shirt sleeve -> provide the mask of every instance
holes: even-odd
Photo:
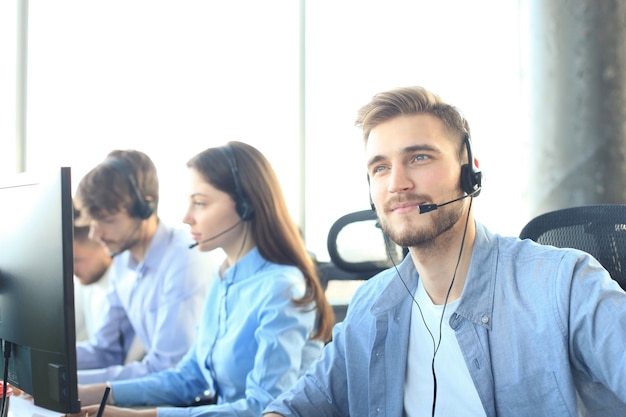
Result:
[[[571,351],[570,356],[574,367],[580,372],[587,374],[591,380],[598,381],[612,391],[622,402],[626,403],[626,334],[626,294],[594,258],[580,255],[574,264],[573,275],[571,268],[564,268],[562,272],[565,276],[554,284],[563,287],[554,292],[560,297],[555,304],[559,307],[559,312],[564,328],[569,328],[570,347]],[[563,265],[573,265],[569,261]]]
[[[140,300],[133,310],[125,311],[114,290],[109,296],[110,306],[104,325],[99,329],[95,343],[88,343],[78,347],[77,353],[79,369],[93,369],[79,373],[79,379],[81,383],[101,382],[141,377],[173,367],[181,360],[193,342],[195,329],[206,293],[206,287],[211,275],[205,264],[197,254],[188,250],[187,246],[177,245],[169,248],[153,275],[142,277],[149,282],[142,283],[142,288],[133,295]],[[124,364],[125,357],[135,335],[137,335],[147,352],[142,359]],[[122,334],[122,341],[118,341]]]
[[[332,341],[325,346],[320,360],[316,362],[292,388],[280,395],[264,409],[263,413],[275,412],[287,417],[296,416],[304,417],[311,416],[347,416],[346,376],[344,354],[344,336],[342,330],[344,322],[336,324],[334,328]]]
[[[321,353],[322,342],[307,341],[314,327],[315,311],[309,306],[300,307],[294,304],[289,297],[285,297],[285,288],[278,287],[270,294],[266,294],[266,303],[258,311],[259,326],[254,332],[254,337],[258,345],[253,368],[246,378],[246,397],[236,401],[207,407],[207,411],[212,415],[239,416],[259,416],[264,408],[277,396],[294,385],[301,373],[301,369],[305,347],[309,343],[319,344],[316,354],[316,358]],[[200,415],[203,410],[197,410],[192,413],[193,416]],[[170,415],[166,413],[162,416]]]
[[[319,344],[315,354],[318,356],[322,347],[322,342],[307,341],[313,330],[316,314],[309,306],[296,306],[286,294],[287,289],[280,285],[264,294],[264,303],[257,311],[259,325],[253,334],[258,346],[255,356],[253,369],[247,374],[246,381],[245,397],[228,403],[218,398],[218,404],[190,408],[183,410],[176,408],[158,408],[158,417],[197,416],[207,415],[216,416],[259,416],[264,408],[277,396],[294,385],[301,373],[302,355],[307,343]],[[218,394],[220,389],[218,380]]]
[[[285,416],[299,416],[303,417],[316,416],[345,416],[354,415],[356,410],[367,410],[367,404],[360,408],[351,408],[349,398],[353,398],[353,392],[368,392],[370,385],[374,383],[370,378],[379,378],[365,372],[370,366],[372,337],[371,304],[369,297],[373,294],[379,294],[379,290],[371,290],[366,283],[358,288],[351,301],[345,319],[334,326],[332,340],[324,346],[321,356],[291,388],[280,395],[264,409],[263,413],[275,412]],[[355,369],[359,371],[355,378],[351,370]]]
[[[204,388],[210,387],[210,381],[206,381],[205,376],[199,367],[196,357],[196,345],[194,344],[185,356],[179,363],[176,368],[152,374],[141,378],[111,382],[115,404],[123,407],[127,406],[148,405],[159,405],[166,402],[176,405],[185,405],[191,403],[194,399],[194,392],[200,395]]]
[[[124,379],[140,377],[175,366],[189,348],[193,340],[194,329],[199,317],[204,293],[200,288],[193,286],[193,281],[189,275],[195,273],[185,267],[169,270],[165,282],[164,290],[158,298],[159,305],[145,314],[152,316],[148,320],[149,324],[153,323],[151,342],[146,348],[147,352],[141,361],[131,362],[123,366],[116,375],[110,375],[109,379]]]
[[[257,347],[252,367],[243,377],[245,381],[245,397],[232,400],[229,393],[239,389],[227,385],[232,382],[223,379],[235,378],[239,381],[238,368],[227,372],[230,358],[226,351],[214,358],[223,369],[217,371],[218,404],[212,405],[185,407],[158,407],[159,417],[178,416],[259,416],[266,405],[282,392],[293,386],[300,375],[304,352],[313,352],[318,358],[322,347],[322,343],[308,340],[313,330],[316,314],[309,306],[297,306],[290,300],[288,289],[294,282],[278,279],[272,281],[268,279],[262,290],[255,294],[254,300],[262,300],[260,305],[253,306],[251,301],[240,300],[237,305],[243,317],[252,314],[256,319],[248,321],[255,324],[249,335],[244,338],[249,346],[251,341],[256,342]],[[175,370],[160,373],[140,380],[141,385],[131,382],[112,383],[114,398],[119,405],[162,404],[165,398],[171,405],[187,405],[193,400],[193,394],[212,385],[206,382],[207,371],[204,357],[197,358],[193,349]],[[317,349],[305,349],[308,344],[316,345]],[[248,348],[241,346],[233,346],[234,350]],[[209,309],[205,313],[214,311]]]

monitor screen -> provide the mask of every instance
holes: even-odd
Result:
[[[0,176],[0,338],[4,347],[10,344],[11,348],[8,364],[8,382],[32,395],[35,405],[64,413],[77,413],[80,409],[78,394],[76,363],[74,298],[73,283],[73,211],[70,168],[58,168],[49,175],[35,178],[27,174],[18,174],[9,178]],[[3,377],[5,374],[5,361],[4,356],[0,361]]]

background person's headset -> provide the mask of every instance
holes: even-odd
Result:
[[[130,185],[130,187],[134,196],[134,202],[129,213],[132,217],[136,217],[144,220],[150,218],[154,211],[154,202],[146,198],[138,187],[136,179],[127,165],[122,159],[114,156],[110,156],[104,161],[110,166],[124,175]]]
[[[235,200],[236,211],[242,220],[245,221],[251,220],[254,216],[254,207],[242,188],[241,185],[237,163],[232,149],[228,144],[219,148],[225,157],[231,170],[235,187],[236,201]]]

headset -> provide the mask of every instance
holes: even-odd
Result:
[[[461,167],[461,187],[467,195],[471,195],[475,197],[479,195],[482,188],[482,173],[474,163],[470,137],[466,131],[464,135],[464,142],[467,150],[468,162]]]
[[[251,220],[254,216],[254,207],[242,188],[241,185],[237,163],[232,148],[228,145],[219,148],[224,155],[229,165],[235,186],[236,201],[235,201],[237,213],[243,221]]]
[[[133,205],[129,213],[132,217],[136,217],[144,220],[150,218],[154,212],[154,202],[144,197],[138,186],[134,176],[131,172],[126,163],[121,158],[109,156],[104,162],[125,176],[129,183],[135,198]]]

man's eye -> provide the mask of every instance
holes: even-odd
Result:
[[[417,154],[419,155],[415,155],[414,160],[418,162],[423,161],[427,159],[428,159],[428,155],[422,154]]]
[[[198,201],[194,201],[193,204],[194,206],[201,207],[205,207],[206,205],[206,203]]]
[[[374,167],[373,172],[374,173],[379,173],[385,170],[387,166],[381,165],[379,166]]]

